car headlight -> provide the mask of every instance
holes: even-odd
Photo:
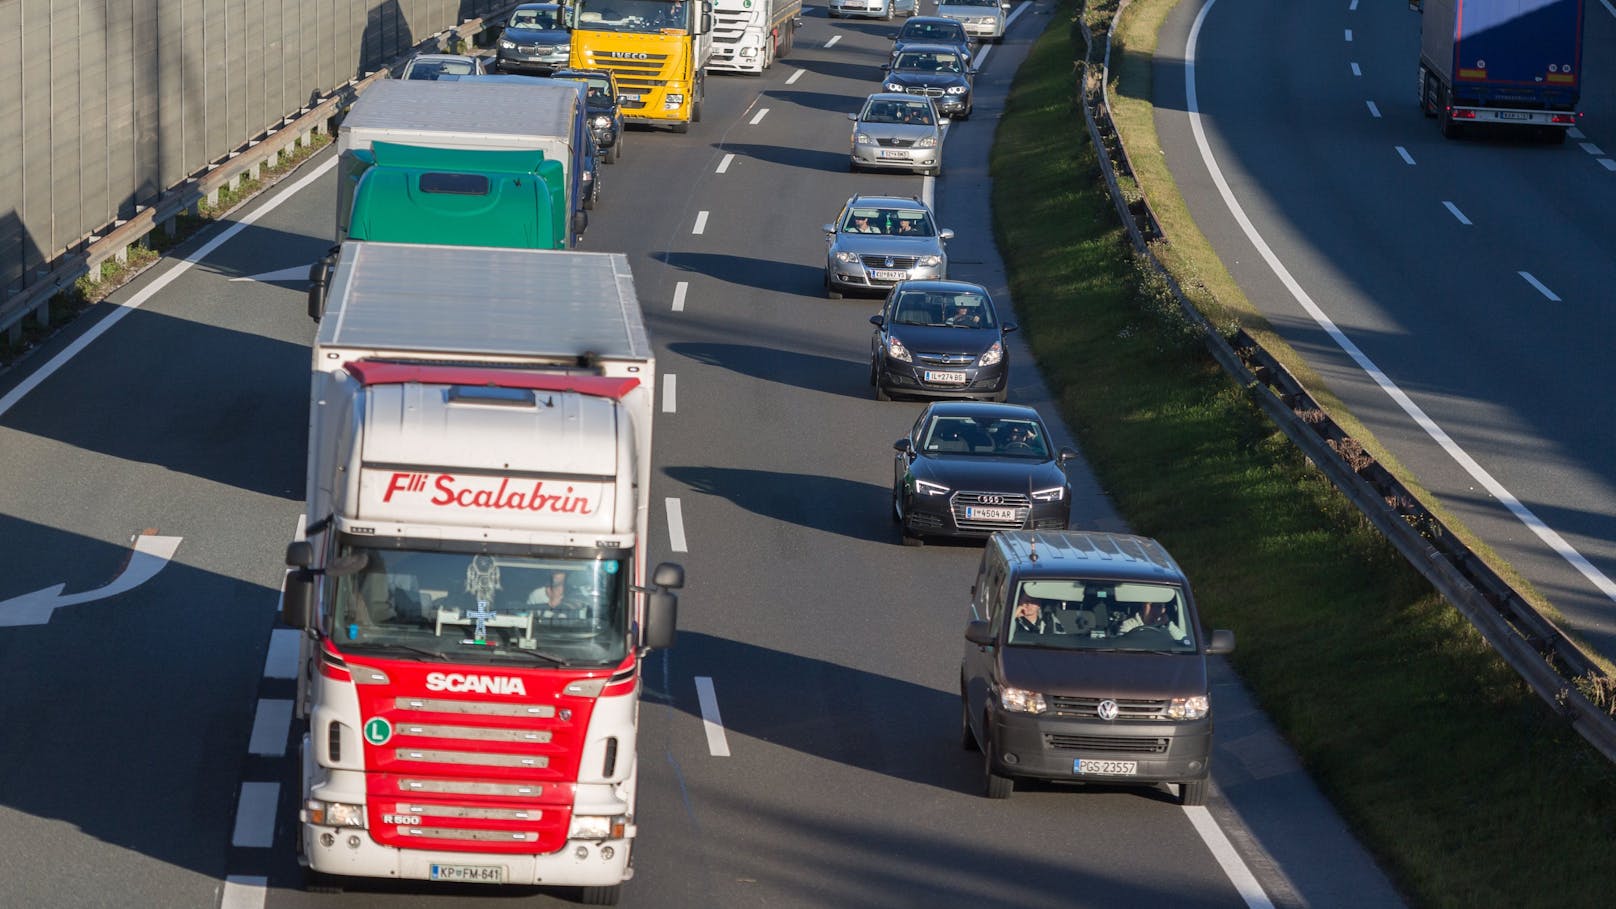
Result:
[[[837,251],[834,255],[835,261],[846,264],[855,264],[859,262],[859,258],[858,254],[848,251]]]
[[[924,267],[934,267],[940,265],[942,260],[940,256],[936,255],[923,255],[916,258],[916,265]]]
[[[1000,699],[1001,707],[1010,712],[1034,714],[1040,714],[1046,711],[1047,707],[1044,697],[1041,693],[1030,691],[1009,686],[1003,686],[1000,690]]]
[[[1065,490],[1065,486],[1059,486],[1046,489],[1031,491],[1029,494],[1034,501],[1043,502],[1055,502],[1060,501],[1064,498]]]
[[[517,46],[515,42],[509,40],[501,39],[498,43],[499,48],[506,50],[514,50]]]
[[[856,145],[872,145],[876,143],[866,134],[855,132],[853,135],[853,140]]]
[[[938,144],[936,136],[928,136],[920,139],[916,142],[916,147],[926,148],[930,148],[934,147]]]
[[[915,491],[921,494],[934,496],[947,495],[951,490],[945,485],[923,480],[915,479]]]
[[[955,85],[947,88],[946,91],[949,94],[956,95],[965,94],[969,89],[969,87],[964,85]]]
[[[604,115],[594,117],[593,124],[594,127],[603,129],[609,127],[612,123],[611,117]]]
[[[584,170],[581,175],[581,182],[588,183],[592,181],[594,176],[592,172],[588,170]]]
[[[890,82],[883,85],[884,90],[890,92],[903,92],[906,90],[902,84]]]
[[[903,362],[912,362],[912,357],[903,344],[899,339],[895,337],[888,338],[887,349],[887,354],[890,358]]]
[[[1003,348],[1000,342],[996,341],[979,357],[978,366],[991,366],[1000,362],[1003,358]]]
[[[308,822],[318,826],[347,827],[365,828],[367,824],[363,805],[309,799],[305,805]]]
[[[568,835],[569,839],[593,840],[622,839],[626,826],[626,816],[574,816],[571,821]]]
[[[1167,711],[1168,718],[1175,719],[1193,720],[1205,717],[1209,711],[1209,698],[1205,696],[1194,696],[1186,698],[1174,698],[1170,701]]]

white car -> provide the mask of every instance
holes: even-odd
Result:
[[[918,12],[919,0],[827,0],[827,15],[832,18],[857,16],[890,20],[900,13],[906,17],[914,16]]]
[[[996,43],[1001,40],[1006,29],[1007,16],[1012,4],[1003,0],[939,0],[936,16],[960,21],[970,38],[986,43]]]

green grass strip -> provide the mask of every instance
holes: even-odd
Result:
[[[1189,572],[1208,624],[1237,631],[1234,665],[1313,775],[1416,906],[1609,906],[1616,900],[1616,771],[1537,700],[1480,638],[1279,433],[1188,334],[1157,281],[1138,268],[1106,192],[1076,97],[1073,62],[1083,54],[1072,0],[1061,5],[1016,78],[992,153],[995,230],[1027,341],[1094,471],[1131,527],[1161,540]],[[1201,273],[1222,272],[1216,262],[1200,261]]]

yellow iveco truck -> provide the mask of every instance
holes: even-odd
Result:
[[[610,69],[616,76],[625,121],[670,126],[674,132],[686,133],[691,122],[700,122],[706,66],[711,54],[712,9],[705,0],[577,0],[572,8],[571,68],[577,69]]]

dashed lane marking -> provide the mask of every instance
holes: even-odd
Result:
[[[225,879],[219,909],[263,909],[266,903],[268,879],[262,876],[242,876],[232,875]]]
[[[676,413],[676,374],[665,374],[663,381],[663,395],[662,412],[667,413]]]
[[[1404,146],[1399,145],[1394,147],[1398,154],[1406,164],[1413,166],[1416,162]]]
[[[285,679],[296,678],[299,644],[301,632],[293,628],[277,628],[272,631],[268,651],[266,655],[263,675],[268,678]]]
[[[736,156],[732,153],[726,153],[721,160],[717,167],[715,172],[719,174],[725,173]]]
[[[1352,62],[1350,65],[1353,76],[1357,77],[1361,77],[1362,73],[1360,66],[1357,62]]]
[[[730,753],[711,677],[699,676],[695,680],[704,727],[710,751],[713,756],[730,756]]]
[[[1378,119],[1381,118],[1381,113],[1379,110],[1377,105],[1372,101],[1366,101],[1366,104],[1371,116]]]
[[[1578,144],[1584,151],[1596,157],[1604,155],[1604,152],[1596,144],[1588,142],[1583,142]]]
[[[672,310],[676,312],[683,312],[688,286],[688,282],[681,281],[676,284],[672,302]]]
[[[830,48],[840,41],[842,35],[838,34],[830,38],[824,46],[826,48]]]
[[[679,498],[669,497],[664,500],[668,526],[670,551],[683,552],[687,551],[681,504]]]
[[[1551,302],[1562,302],[1561,298],[1550,290],[1530,273],[1526,271],[1518,271],[1519,275]]]
[[[1473,223],[1467,218],[1453,202],[1449,201],[1443,201],[1442,204],[1462,225],[1469,226]]]
[[[280,784],[273,782],[243,782],[239,798],[232,844],[237,847],[266,848],[272,846]]]
[[[806,70],[798,69],[789,77],[785,81],[785,85],[791,85],[798,81],[802,76]]]
[[[704,233],[709,214],[707,210],[703,210],[698,212],[693,229],[693,234],[700,235]]]
[[[766,116],[770,109],[768,108],[760,108],[749,122],[749,125],[756,125]]]
[[[291,726],[293,701],[280,699],[259,699],[249,744],[249,753],[264,756],[281,756],[286,752],[289,731]]]

